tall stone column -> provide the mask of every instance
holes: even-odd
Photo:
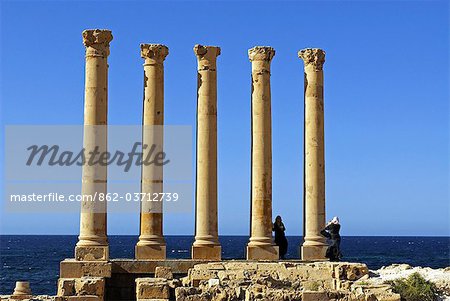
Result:
[[[279,249],[274,243],[272,237],[272,163],[271,108],[270,69],[271,60],[275,54],[274,48],[257,46],[248,51],[249,58],[252,64],[252,143],[251,156],[252,160],[251,173],[251,236],[247,248],[247,259],[256,260],[262,259],[271,260],[275,260],[279,259]]]
[[[217,82],[216,61],[217,57],[220,53],[220,47],[196,45],[194,49],[198,62],[197,115],[197,164],[196,187],[196,215],[195,240],[192,246],[192,259],[217,260],[221,260],[221,247],[218,239],[217,180]]]
[[[164,68],[163,63],[169,51],[165,45],[155,44],[141,44],[141,57],[145,59],[144,68],[144,91],[142,140],[144,146],[142,150],[144,159],[146,158],[153,145],[155,153],[163,152],[164,99]],[[140,226],[140,233],[139,240],[135,249],[135,255],[137,259],[166,259],[166,245],[163,236],[163,207],[162,202],[155,202],[145,196],[141,203]],[[141,192],[150,196],[156,193],[163,193],[163,166],[152,165],[142,165],[141,182]]]
[[[108,70],[107,58],[109,54],[109,43],[113,38],[110,30],[83,30],[83,42],[86,48],[85,87],[84,120],[84,132],[83,145],[86,154],[96,149],[99,153],[107,152],[107,132]],[[83,200],[81,205],[80,228],[79,240],[75,249],[75,258],[79,260],[92,261],[109,259],[109,250],[107,236],[107,214],[106,210],[107,176],[107,166],[97,163],[92,165],[84,164],[82,170],[82,188]]]
[[[327,246],[325,238],[319,233],[325,226],[325,173],[324,150],[324,113],[323,90],[323,65],[325,61],[325,52],[320,49],[313,49],[310,48],[299,51],[298,55],[304,62],[304,73],[305,91],[304,99],[305,103],[304,110],[304,128],[304,220],[304,241],[301,250],[302,260],[310,260],[325,259],[325,254]]]

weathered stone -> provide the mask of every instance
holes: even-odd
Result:
[[[145,59],[144,68],[144,89],[143,112],[142,143],[153,147],[142,148],[143,158],[147,157],[150,152],[160,153],[164,151],[163,146],[164,102],[164,61],[169,52],[168,48],[164,45],[158,44],[141,44],[141,57]],[[163,202],[156,202],[145,197],[141,202],[140,225],[140,235],[135,250],[135,257],[138,259],[157,259],[161,260],[166,258],[166,246],[163,234]],[[163,193],[163,166],[155,164],[143,164],[141,176],[141,193],[148,195],[159,194]]]
[[[194,268],[194,269],[189,270],[188,275],[190,285],[194,286],[198,286],[202,280],[208,280],[212,278],[217,278],[217,275],[218,271],[214,270],[198,270]]]
[[[196,191],[195,240],[192,246],[192,258],[203,260],[221,260],[221,247],[218,238],[217,179],[217,58],[221,52],[220,47],[212,46],[195,45],[194,50],[198,62],[197,75],[198,82],[197,91],[197,156]]]
[[[252,84],[251,107],[252,117],[251,176],[251,234],[247,248],[247,259],[254,260],[279,260],[279,248],[274,243],[272,237],[272,153],[271,108],[270,67],[271,61],[275,54],[275,50],[271,47],[256,46],[248,51],[248,55],[252,66]]]
[[[61,278],[58,280],[58,284],[57,295],[60,296],[71,296],[75,295],[75,279],[73,278]]]
[[[193,287],[179,287],[175,289],[175,299],[178,301],[188,301],[188,300],[192,301],[197,300],[202,300],[198,297],[199,298],[191,298],[201,293],[201,290],[197,288]]]
[[[303,260],[313,260],[324,259],[327,246],[324,237],[319,233],[325,226],[325,183],[324,138],[323,82],[323,65],[325,61],[325,52],[320,49],[313,49],[310,48],[299,51],[298,55],[303,60],[305,65],[304,69],[305,75],[304,79],[305,87],[305,92],[304,99],[305,103],[304,138],[304,189],[305,193],[304,208],[304,242],[301,248],[301,255]]]
[[[86,48],[84,112],[84,128],[83,147],[87,152],[96,151],[100,153],[107,153],[107,137],[106,132],[107,120],[108,86],[108,67],[107,58],[109,54],[109,44],[113,38],[110,30],[83,30],[83,42]],[[75,249],[75,259],[87,261],[109,260],[109,252],[106,228],[107,213],[106,212],[107,202],[101,201],[93,196],[107,194],[107,169],[106,164],[83,164],[82,194],[89,197],[83,197],[81,205],[79,240]]]
[[[17,281],[15,287],[13,294],[11,297],[12,298],[19,299],[30,298],[32,293],[31,291],[30,284],[28,281]]]
[[[167,279],[159,278],[136,278],[136,297],[138,301],[149,299],[170,299],[170,288]]]
[[[105,282],[104,278],[98,277],[84,277],[76,279],[75,284],[75,289],[76,295],[80,296],[89,295],[100,296],[104,296],[105,286]]]
[[[227,296],[228,300],[246,299],[253,300],[260,298],[268,300],[301,300],[303,290],[323,293],[327,300],[356,301],[369,301],[364,299],[368,295],[376,296],[372,293],[366,295],[362,292],[352,291],[355,282],[346,278],[365,277],[368,269],[365,264],[351,263],[317,262],[313,263],[291,262],[289,264],[273,262],[254,262],[230,261],[219,264],[199,264],[194,266],[183,281],[184,286],[197,286],[196,295],[185,296],[183,300],[214,300],[223,298]],[[383,298],[389,296],[385,294]]]
[[[110,262],[102,261],[79,261],[71,259],[65,259],[60,264],[60,278],[79,278],[84,276],[99,277],[105,277],[107,278],[111,277],[112,268],[112,264]]]
[[[103,297],[95,296],[57,296],[54,301],[103,301]]]
[[[155,278],[164,278],[169,280],[173,279],[173,275],[172,270],[170,267],[164,267],[160,266],[155,268]]]
[[[328,301],[330,300],[328,296],[327,292],[308,291],[304,291],[302,294],[302,301]]]
[[[216,278],[212,278],[214,279],[209,279],[208,282],[208,287],[210,287],[215,286],[220,284],[220,280]]]

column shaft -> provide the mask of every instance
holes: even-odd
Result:
[[[216,61],[217,57],[220,53],[220,47],[196,45],[194,51],[198,59],[197,122],[197,165],[196,188],[196,215],[195,240],[192,247],[192,259],[221,260],[221,248],[218,238],[217,179],[217,82]]]
[[[112,39],[111,30],[84,30],[83,35],[83,42],[86,48],[85,93],[84,116],[84,133],[83,144],[86,154],[95,149],[102,153],[107,151],[107,81],[108,69],[107,58],[109,54],[109,44]],[[80,227],[79,240],[75,249],[75,259],[80,260],[108,260],[109,254],[107,235],[107,208],[105,199],[102,200],[102,194],[105,198],[107,191],[107,167],[98,163],[93,165],[85,164],[82,169],[82,188],[83,200],[81,204]],[[86,197],[92,197],[91,201]]]
[[[164,100],[164,68],[163,63],[165,58],[168,54],[168,47],[158,44],[141,44],[141,57],[145,59],[144,68],[144,88],[142,142],[143,144],[143,156],[145,159],[153,147],[155,152],[158,153],[163,151]],[[145,196],[141,203],[140,226],[140,234],[135,250],[136,259],[166,259],[166,248],[165,241],[163,237],[163,203],[152,201],[154,195],[163,193],[163,166],[158,166],[154,164],[142,165],[141,182],[141,191]]]
[[[306,49],[299,52],[299,57],[304,60],[305,66],[305,106],[304,163],[304,194],[304,208],[305,212],[304,231],[304,241],[301,251],[303,260],[308,260],[325,259],[325,254],[327,246],[325,238],[320,233],[325,226],[325,173],[324,150],[324,114],[323,91],[323,66],[325,59],[325,52],[320,49]]]
[[[274,245],[272,237],[272,166],[271,111],[270,68],[270,64],[275,52],[272,47],[255,47],[249,50],[249,57],[252,63],[252,156],[251,179],[251,236],[247,248],[247,259],[278,259],[279,255],[278,247]]]

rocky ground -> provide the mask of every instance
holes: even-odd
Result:
[[[406,278],[412,274],[417,272],[418,273],[427,280],[434,283],[441,293],[440,297],[441,300],[450,301],[450,267],[438,269],[434,269],[426,267],[412,267],[406,264],[396,264],[384,267],[378,270],[370,271],[370,277],[368,281],[373,284],[380,284],[385,282],[403,278]]]

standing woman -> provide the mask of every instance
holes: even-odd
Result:
[[[327,250],[326,255],[326,257],[330,259],[330,261],[339,261],[342,256],[341,254],[340,247],[341,238],[339,233],[341,226],[339,220],[340,219],[336,216],[330,221],[329,221],[324,230],[321,231],[321,234],[327,238],[331,240],[331,244]]]
[[[285,259],[285,255],[287,252],[288,243],[285,234],[285,227],[282,221],[281,216],[277,216],[274,223],[273,224],[273,230],[271,230],[275,232],[275,244],[280,247],[279,248],[279,252],[280,256],[281,259]]]

